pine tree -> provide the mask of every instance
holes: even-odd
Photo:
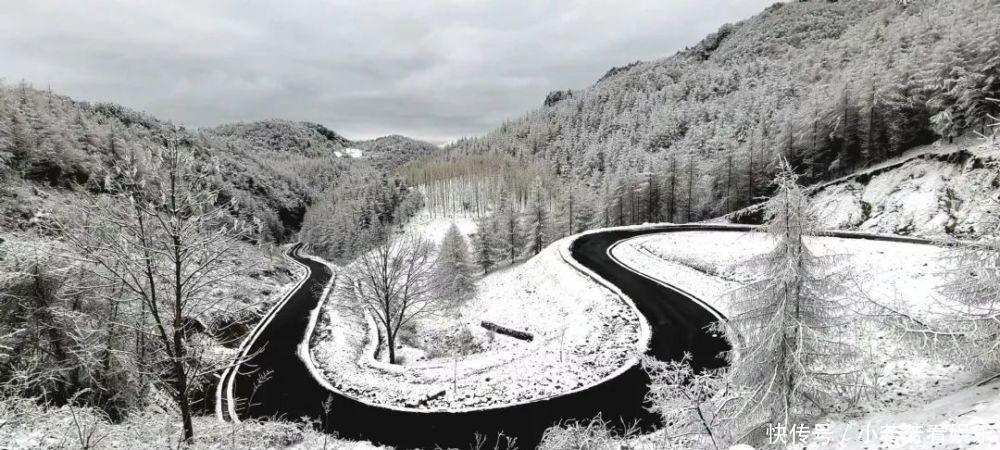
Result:
[[[866,165],[885,159],[883,152],[882,141],[882,132],[883,126],[881,117],[879,113],[876,89],[876,83],[872,81],[871,89],[867,101],[864,127],[861,136],[861,141],[862,145],[861,149],[862,159]]]
[[[5,113],[3,99],[0,99],[0,181],[4,181],[9,172],[12,172],[13,157],[12,148],[13,144],[11,128],[11,122],[7,120],[8,114]]]
[[[886,137],[888,149],[886,156],[896,156],[916,144],[928,140],[928,133],[930,129],[930,114],[921,84],[913,75],[911,71],[906,71],[899,75],[892,84],[886,87],[882,100],[885,105],[885,112],[882,118],[886,125]]]
[[[815,233],[817,224],[811,214],[806,190],[797,183],[797,177],[786,162],[782,162],[776,181],[776,194],[765,204],[766,232],[774,243],[774,248],[759,261],[762,277],[732,293],[737,313],[726,324],[717,326],[734,346],[727,355],[730,365],[728,376],[733,384],[745,388],[750,394],[738,401],[736,425],[742,432],[757,435],[765,423],[789,424],[808,417],[818,409],[834,405],[851,389],[859,385],[858,352],[851,346],[842,342],[841,334],[850,323],[840,289],[841,276],[832,272],[830,259],[814,256],[806,244],[806,237]]]
[[[473,275],[474,267],[471,263],[468,244],[456,225],[452,223],[443,237],[435,265],[436,275],[438,279],[438,285],[444,294],[454,300],[463,300],[468,298],[475,290]]]
[[[477,221],[477,231],[472,237],[472,255],[474,263],[483,269],[484,274],[488,273],[491,268],[495,266],[501,256],[496,244],[497,238],[497,231],[495,228],[495,222],[485,219],[481,219]]]
[[[692,215],[694,202],[693,191],[695,172],[695,165],[693,153],[689,158],[688,166],[687,187],[686,212],[686,217],[685,222],[691,222],[693,217]]]
[[[755,166],[754,165],[754,140],[753,133],[750,134],[747,164],[747,206],[752,205],[754,201]]]
[[[610,209],[610,217],[614,226],[622,226],[626,224],[626,195],[628,191],[625,179],[619,176],[613,183],[612,189],[609,193],[610,196],[605,203],[606,207]]]
[[[664,198],[664,219],[668,222],[675,222],[676,212],[677,164],[676,157],[671,154],[669,166],[669,175],[664,178],[664,186],[662,190]]]
[[[660,186],[660,182],[654,172],[651,169],[646,176],[646,188],[647,210],[647,220],[650,222],[662,222],[660,199],[661,201]]]
[[[517,213],[509,201],[502,200],[494,217],[495,227],[498,231],[498,241],[502,243],[498,246],[502,251],[503,254],[507,257],[509,264],[514,264],[523,247],[524,239]]]
[[[550,234],[549,215],[545,203],[544,193],[540,186],[536,186],[533,192],[524,215],[522,224],[524,229],[525,244],[524,253],[528,256],[537,255],[547,245]]]
[[[727,213],[735,210],[735,205],[733,179],[733,156],[728,156],[726,161],[727,163],[726,188],[726,208],[725,212]]]
[[[575,215],[577,212],[575,208],[578,208],[577,199],[577,195],[574,189],[570,188],[565,195],[563,204],[564,206],[563,215],[565,223],[564,234],[565,236],[572,235],[575,231],[574,225]]]
[[[595,205],[596,203],[594,195],[589,191],[585,189],[576,190],[576,200],[574,208],[574,216],[573,225],[571,233],[575,234],[593,227],[597,218],[595,215]]]
[[[829,169],[835,173],[844,173],[857,167],[861,159],[860,150],[858,144],[858,122],[855,108],[851,101],[852,94],[849,86],[845,86],[841,94],[839,105],[833,120],[835,131],[840,142],[840,148],[837,158]]]

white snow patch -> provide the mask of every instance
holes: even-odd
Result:
[[[470,236],[476,232],[477,228],[475,216],[469,215],[443,216],[436,214],[432,214],[425,207],[407,222],[404,233],[416,234],[435,243],[436,245],[440,245],[447,230],[453,224],[457,226],[461,234],[468,240]]]
[[[355,148],[344,148],[344,153],[348,156],[352,158],[361,158],[363,154],[362,150]]]

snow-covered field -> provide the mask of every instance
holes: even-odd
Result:
[[[823,445],[813,438],[808,448],[870,449],[875,448],[938,449],[969,448],[1000,449],[1000,381],[976,388],[983,374],[973,369],[933,358],[911,343],[903,344],[897,335],[884,328],[871,330],[869,352],[877,357],[883,369],[879,381],[879,395],[862,400],[858,413],[848,416],[834,414],[817,422],[829,425],[832,432],[829,445]],[[724,314],[731,314],[733,307],[725,294],[754,277],[753,266],[746,261],[770,249],[771,243],[760,233],[677,232],[636,238],[615,248],[613,256],[635,269],[685,290],[714,306]],[[815,238],[808,245],[818,255],[839,255],[841,268],[851,270],[853,283],[877,302],[903,310],[915,317],[931,320],[943,306],[934,289],[941,283],[940,274],[947,264],[940,259],[947,250],[924,245],[832,238]],[[806,424],[811,429],[817,424]]]
[[[454,409],[486,407],[541,399],[594,384],[622,368],[639,351],[640,319],[629,304],[577,271],[562,259],[568,242],[562,239],[525,263],[493,272],[477,281],[477,294],[457,312],[421,322],[412,332],[421,337],[440,335],[465,330],[472,335],[478,352],[459,357],[456,369],[455,359],[447,354],[433,355],[414,347],[402,347],[403,364],[392,365],[373,359],[375,335],[372,323],[338,304],[336,295],[329,299],[320,316],[320,323],[313,338],[313,358],[332,386],[371,402],[389,406],[428,409]],[[407,232],[417,233],[438,242],[453,221],[466,236],[476,230],[472,218],[434,218],[423,212],[409,224]],[[534,334],[534,341],[526,342],[485,330],[479,324],[484,320]]]

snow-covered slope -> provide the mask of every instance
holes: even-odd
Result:
[[[1000,449],[1000,382],[975,386],[985,376],[978,369],[939,359],[916,345],[904,345],[895,333],[883,327],[872,327],[867,333],[870,352],[882,369],[878,379],[879,395],[862,399],[853,414],[832,414],[805,425],[811,430],[818,424],[828,425],[832,433],[829,444],[821,444],[818,439],[791,448],[826,449]],[[725,314],[732,314],[734,309],[726,293],[757,277],[750,259],[766,251],[773,245],[765,235],[756,233],[678,232],[636,238],[616,247],[613,253],[620,261],[651,276],[664,280],[701,298]],[[930,320],[947,305],[935,293],[942,281],[940,275],[949,263],[941,258],[947,250],[938,247],[904,243],[865,241],[834,238],[814,238],[807,243],[817,255],[837,255],[842,268],[851,270],[852,281],[873,299],[923,320]]]
[[[1000,142],[972,142],[963,145],[943,146],[919,153],[904,162],[867,170],[848,178],[819,189],[814,196],[814,208],[823,224],[830,229],[851,229],[875,232],[933,237],[947,236],[976,237],[988,230],[982,230],[983,216],[1000,213],[996,200],[1000,190],[998,171],[1000,160]]]

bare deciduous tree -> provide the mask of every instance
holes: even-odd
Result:
[[[381,230],[382,244],[358,257],[345,272],[340,290],[341,296],[348,305],[372,316],[378,323],[384,334],[390,363],[396,363],[396,338],[401,328],[416,318],[442,311],[451,305],[446,297],[439,295],[435,280],[435,268],[433,256],[433,244],[421,238],[408,235],[396,235],[389,229]]]
[[[63,236],[93,272],[110,285],[120,285],[127,301],[136,303],[134,325],[147,342],[139,351],[151,346],[151,354],[141,356],[151,369],[154,381],[170,395],[181,413],[185,441],[193,437],[191,389],[193,381],[212,369],[197,347],[191,343],[192,324],[205,314],[225,308],[224,299],[210,297],[210,291],[229,280],[246,266],[242,260],[241,243],[253,234],[253,227],[233,218],[233,204],[218,204],[218,193],[209,183],[210,171],[198,164],[187,149],[172,143],[165,148],[131,153],[116,165],[104,186],[110,194],[97,197],[79,210],[74,221],[62,224]]]

